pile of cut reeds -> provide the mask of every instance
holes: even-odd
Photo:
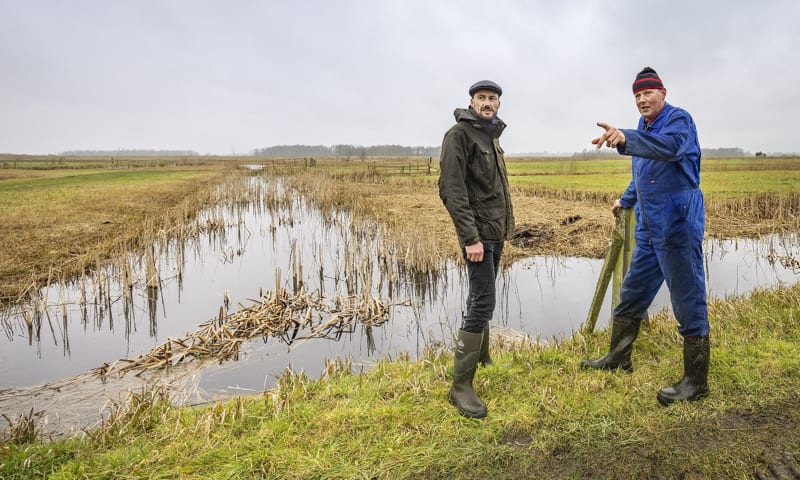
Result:
[[[172,366],[193,358],[214,358],[220,361],[237,359],[241,344],[247,340],[262,337],[279,337],[288,344],[300,339],[317,338],[329,338],[338,339],[342,334],[352,332],[358,324],[368,327],[378,326],[388,321],[389,305],[368,295],[348,296],[337,295],[331,303],[327,303],[319,291],[306,293],[302,289],[294,294],[280,288],[262,295],[251,305],[226,316],[222,307],[219,316],[202,324],[185,338],[177,339],[170,338],[147,353],[133,359],[124,358],[94,369],[95,373],[103,377],[113,373],[123,373],[138,369],[137,375],[150,370]]]

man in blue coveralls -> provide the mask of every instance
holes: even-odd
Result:
[[[699,185],[701,151],[694,122],[689,113],[666,102],[666,89],[655,70],[646,66],[636,77],[632,86],[636,104],[641,116],[636,130],[617,128],[606,123],[598,122],[604,133],[591,141],[599,148],[604,145],[617,149],[620,154],[632,156],[632,180],[622,196],[611,208],[615,216],[621,209],[634,207],[637,222],[635,233],[636,242],[630,268],[623,281],[619,304],[614,310],[609,352],[599,360],[583,360],[582,368],[632,371],[631,352],[642,321],[662,283],[666,282],[670,295],[673,312],[679,324],[678,330],[684,339],[683,348],[684,374],[679,382],[658,392],[657,399],[664,406],[680,401],[693,401],[708,396],[707,378],[710,354],[709,331],[702,245],[704,230],[704,200]]]

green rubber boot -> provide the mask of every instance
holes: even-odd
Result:
[[[472,418],[484,418],[487,413],[486,405],[477,395],[473,389],[472,383],[477,366],[483,335],[482,333],[471,333],[463,330],[459,330],[455,353],[453,376],[453,383],[449,393],[449,400],[458,410],[461,415]]]

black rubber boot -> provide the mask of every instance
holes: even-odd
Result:
[[[599,359],[595,360],[584,360],[580,363],[582,368],[608,370],[621,369],[629,373],[633,372],[633,368],[631,359],[631,355],[633,344],[638,335],[641,322],[640,320],[623,317],[614,317],[612,327],[610,346],[608,353]]]
[[[483,330],[481,347],[479,356],[478,361],[482,366],[486,366],[493,365],[493,360],[492,360],[489,352],[490,338],[490,328],[488,322]]]
[[[486,416],[487,412],[486,405],[477,395],[473,389],[472,383],[477,366],[483,335],[482,333],[471,333],[460,329],[455,350],[453,381],[449,394],[449,400],[458,410],[461,415],[472,418],[481,418]]]
[[[710,345],[709,336],[704,337],[685,337],[683,348],[684,374],[680,381],[672,386],[661,389],[657,394],[657,399],[664,407],[676,402],[683,401],[694,401],[708,396],[709,391],[707,380],[710,357]]]

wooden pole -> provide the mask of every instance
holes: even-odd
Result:
[[[608,288],[608,285],[614,275],[616,266],[620,257],[620,253],[623,249],[624,235],[624,215],[616,216],[616,226],[612,233],[609,243],[609,249],[605,258],[599,279],[597,285],[584,329],[588,333],[593,332],[595,327],[598,315]]]
[[[613,280],[611,310],[613,315],[614,308],[618,305],[622,281],[630,266],[632,254],[635,243],[635,239],[633,234],[635,226],[635,218],[633,209],[625,208],[616,218],[616,223],[609,242],[609,249],[604,262],[584,329],[585,332],[590,333],[594,331],[598,315],[608,288],[609,282]]]
[[[615,266],[612,291],[612,304],[611,306],[612,314],[614,309],[619,303],[620,293],[622,281],[630,266],[633,248],[635,241],[633,234],[633,229],[635,225],[635,217],[633,213],[633,209],[624,209],[621,215],[622,219],[621,232],[623,240],[623,245],[621,254]]]
[[[623,274],[627,273],[630,267],[633,250],[635,243],[634,228],[635,230],[636,221],[633,209],[624,209],[625,221],[625,232],[623,256],[624,263],[623,266]]]

